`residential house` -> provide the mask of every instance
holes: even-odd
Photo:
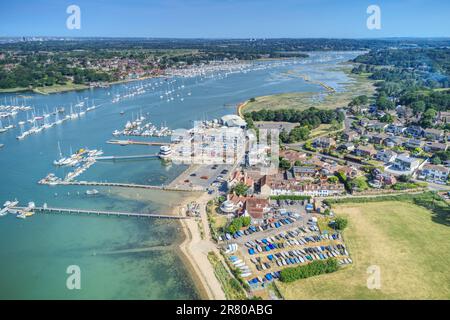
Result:
[[[448,149],[448,145],[447,143],[433,142],[429,142],[424,146],[424,150],[427,152],[434,152],[445,151]]]
[[[292,168],[292,172],[293,174],[295,179],[315,178],[318,174],[318,171],[316,167],[314,166],[295,166]]]
[[[357,168],[353,166],[348,165],[346,166],[342,166],[338,169],[336,171],[344,173],[347,178],[355,178],[358,174],[358,170]]]
[[[420,170],[418,174],[418,178],[421,179],[426,180],[430,182],[446,182],[448,178],[450,171],[450,169],[444,166],[427,163]]]
[[[405,147],[412,149],[419,148],[423,148],[425,144],[425,142],[421,140],[417,139],[408,139],[404,144]]]
[[[263,177],[261,183],[261,196],[280,195],[298,195],[321,196],[328,196],[341,194],[346,191],[342,184],[338,183],[335,184],[326,182],[316,183],[298,183],[293,181],[281,180],[273,180],[270,176]]]
[[[381,188],[385,186],[389,186],[395,184],[397,180],[396,179],[392,174],[381,172],[380,170],[376,169],[375,169],[373,173],[373,178],[369,183],[372,187],[379,188]]]
[[[420,160],[412,157],[410,157],[406,154],[402,154],[397,156],[395,160],[393,165],[394,169],[401,171],[407,171],[412,172],[416,170],[419,166],[420,164]]]
[[[438,123],[441,124],[445,124],[450,123],[450,112],[446,111],[440,111],[438,115]]]
[[[220,208],[222,213],[227,214],[235,214],[239,215],[242,213],[247,197],[243,196],[239,196],[235,194],[228,194],[226,200],[221,204]]]
[[[227,186],[229,190],[233,188],[237,184],[241,183],[245,184],[248,188],[248,192],[251,193],[254,191],[254,180],[248,175],[247,171],[236,170],[232,175],[231,179],[227,182]]]
[[[368,130],[377,131],[384,131],[388,124],[380,122],[381,121],[375,120],[371,120],[367,123],[366,127]]]
[[[381,161],[385,163],[389,163],[394,162],[395,158],[397,157],[397,153],[393,152],[395,151],[389,150],[384,149],[379,151],[378,151],[376,155],[376,159]]]
[[[400,123],[392,123],[387,126],[385,130],[386,132],[391,133],[395,135],[399,135],[404,133],[403,132],[407,129]]]
[[[403,144],[403,140],[399,137],[387,137],[383,142],[383,144],[387,147],[392,148],[396,146],[401,146]]]
[[[249,215],[251,218],[252,224],[259,224],[263,223],[264,220],[271,209],[268,199],[259,198],[253,197],[251,197],[246,200],[245,205],[245,215]]]
[[[352,142],[358,139],[359,138],[359,134],[355,131],[352,131],[348,130],[344,132],[341,137],[342,137],[342,139],[348,142]]]
[[[281,150],[280,153],[280,157],[281,157],[289,161],[291,164],[292,166],[296,161],[300,161],[303,162],[306,158],[306,153],[300,152],[293,150]]]
[[[439,141],[443,140],[444,136],[444,131],[442,130],[431,128],[429,128],[424,130],[423,134],[426,139],[432,140]]]
[[[349,142],[348,143],[342,144],[338,146],[338,148],[339,150],[351,152],[352,151],[355,149],[355,145],[353,143]]]
[[[375,156],[377,152],[375,148],[371,145],[363,146],[365,145],[361,145],[357,147],[356,147],[354,151],[354,152],[357,156],[364,157],[371,157]]]
[[[313,144],[315,148],[320,148],[327,149],[331,147],[335,147],[336,146],[336,142],[333,138],[325,137],[321,137],[314,140]]]
[[[369,141],[374,144],[382,144],[385,139],[389,137],[387,134],[381,133],[379,134],[372,135],[369,137]]]
[[[313,183],[309,184],[303,185],[303,194],[305,195],[322,197],[331,196],[343,194],[345,190],[344,186],[340,183],[328,183],[312,184]]]
[[[410,125],[412,126],[408,126],[405,131],[405,134],[410,135],[417,138],[421,137],[423,135],[423,131],[422,127],[415,125]]]

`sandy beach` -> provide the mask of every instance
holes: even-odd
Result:
[[[189,202],[194,200],[200,204],[200,209],[201,219],[204,231],[204,239],[201,238],[199,227],[196,219],[187,219],[181,221],[182,229],[184,233],[185,237],[184,241],[180,244],[180,251],[198,289],[202,299],[217,300],[225,300],[226,298],[221,286],[214,273],[214,270],[207,257],[208,252],[213,251],[220,255],[219,251],[214,243],[210,239],[210,233],[205,208],[207,202],[210,198],[206,192],[197,197],[193,197],[184,201],[181,205],[174,209],[174,214],[185,214],[183,209]]]
[[[205,192],[178,192],[151,190],[119,189],[112,189],[114,194],[123,198],[137,200],[149,199],[159,207],[159,203],[172,203],[169,210],[172,215],[186,215],[186,208],[189,203],[194,201],[200,204],[200,218],[193,218],[180,220],[180,229],[182,230],[184,239],[175,249],[179,254],[189,272],[201,298],[207,300],[225,300],[226,298],[220,283],[214,274],[214,270],[207,257],[208,252],[214,251],[220,257],[220,252],[210,237],[210,232],[205,208],[207,203],[212,197]],[[201,219],[204,235],[202,239],[198,224]],[[137,250],[155,250],[155,248],[143,248]]]

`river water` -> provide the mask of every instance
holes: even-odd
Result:
[[[257,63],[258,67],[245,73],[186,78],[154,79],[118,84],[110,87],[48,95],[29,93],[7,94],[0,95],[0,104],[10,104],[12,99],[33,107],[37,116],[63,106],[67,112],[79,102],[99,107],[76,120],[71,120],[20,140],[15,138],[22,132],[18,123],[32,117],[31,112],[22,112],[10,120],[2,118],[2,125],[14,124],[16,128],[0,134],[0,143],[5,145],[0,150],[0,202],[17,198],[23,205],[32,200],[38,205],[45,203],[52,206],[130,211],[168,212],[185,195],[172,192],[148,191],[113,188],[97,188],[101,194],[94,196],[85,195],[86,187],[72,186],[41,186],[36,182],[51,172],[63,178],[68,168],[56,168],[52,163],[58,156],[58,141],[64,155],[79,148],[102,149],[106,155],[147,154],[158,153],[158,147],[136,146],[123,147],[106,143],[116,129],[121,130],[126,122],[140,114],[158,126],[163,124],[173,129],[191,127],[194,120],[211,119],[235,112],[236,104],[252,97],[288,92],[325,92],[321,86],[304,81],[297,73],[307,74],[312,80],[319,80],[339,90],[348,79],[342,72],[331,70],[335,64],[355,57],[358,53],[313,53],[310,58],[299,61],[270,61]],[[198,299],[199,295],[175,248],[181,237],[179,222],[133,218],[38,214],[23,220],[10,215],[0,218],[0,299]],[[168,183],[184,170],[183,166],[165,165],[158,160],[98,162],[76,179],[91,181],[125,182],[156,185]],[[66,286],[67,266],[78,265],[81,271],[81,290],[68,290]],[[117,94],[124,95],[134,92],[141,85],[146,86],[146,93],[123,99],[116,103],[111,102]],[[165,90],[173,90],[173,100],[167,101]],[[147,140],[167,140],[170,138],[147,138]]]

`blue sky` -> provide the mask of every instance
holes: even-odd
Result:
[[[450,37],[450,1],[445,0],[270,0],[98,0],[0,0],[0,36],[94,36],[149,37],[252,38],[297,37],[360,38],[374,37]],[[366,26],[367,7],[373,3],[381,7],[381,30],[368,30]],[[81,30],[66,29],[66,8],[72,4],[78,5],[81,10]]]

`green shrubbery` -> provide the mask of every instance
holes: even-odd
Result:
[[[230,233],[232,234],[236,232],[242,228],[242,227],[246,227],[250,225],[251,221],[251,218],[249,217],[241,217],[233,219],[229,226],[228,226],[226,230]]]
[[[249,188],[246,184],[242,183],[238,183],[231,189],[231,193],[234,193],[239,196],[243,196],[246,195]]]
[[[334,221],[332,225],[336,230],[344,230],[348,224],[348,220],[345,218],[341,217],[337,217]]]
[[[283,282],[292,282],[297,280],[306,278],[322,274],[334,272],[338,270],[338,264],[336,259],[328,259],[326,260],[317,260],[310,263],[302,266],[292,267],[287,268],[281,271],[280,280]]]

